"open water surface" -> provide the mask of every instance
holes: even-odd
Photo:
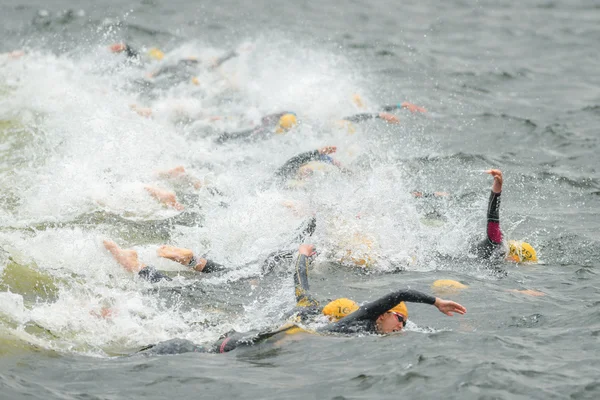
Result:
[[[243,1],[191,2],[101,0],[87,3],[26,1],[0,2],[0,54],[23,48],[23,57],[0,56],[0,399],[250,398],[275,399],[471,398],[476,399],[596,399],[600,397],[600,161],[600,3],[596,1],[349,1],[315,2]],[[469,287],[458,292],[434,292],[467,306],[468,314],[449,318],[428,306],[409,304],[410,322],[403,333],[385,336],[335,337],[303,334],[222,354],[136,355],[138,348],[179,337],[205,345],[229,330],[271,329],[284,322],[284,313],[295,305],[289,265],[261,278],[259,260],[279,248],[294,248],[295,231],[311,213],[317,216],[317,230],[310,240],[320,251],[311,269],[311,290],[322,299],[349,297],[363,303],[405,286],[431,293],[436,279],[455,279]],[[504,265],[494,270],[467,255],[470,244],[484,236],[486,202],[492,180],[482,171],[494,167],[505,171],[501,216],[505,237],[532,242],[541,261],[538,265]],[[265,185],[274,170],[295,154],[327,145],[338,145],[337,157],[353,174],[319,171],[308,185],[285,190]],[[177,218],[177,211],[162,207],[145,192],[144,185],[181,189],[156,173],[179,165],[223,194],[214,196],[206,189],[194,190],[193,218]],[[252,144],[218,145],[212,140],[219,132],[249,127],[265,114],[292,109],[303,122],[291,132]],[[131,276],[113,260],[101,244],[106,237],[138,251],[142,260],[168,272],[175,280],[153,285]],[[199,276],[156,256],[156,247],[164,243],[191,248],[228,266],[226,274]],[[404,100],[426,107],[425,115],[398,110],[399,126],[376,121],[355,125],[353,133],[333,123],[338,118]],[[194,73],[198,83],[152,80],[158,88],[148,91],[148,73],[186,56],[202,61]],[[109,44],[125,40],[144,54],[153,46],[165,51],[165,59],[138,64],[107,50]],[[358,238],[373,265],[365,269],[338,262]],[[233,48],[241,54],[215,70],[202,67]],[[415,199],[410,190],[449,192],[444,199]],[[151,119],[136,114],[130,105],[153,109]],[[542,291],[543,296],[528,296],[513,289]],[[352,102],[354,94],[361,96],[365,109]],[[98,316],[106,307],[114,311],[106,319]]]

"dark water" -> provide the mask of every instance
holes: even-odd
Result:
[[[25,48],[28,54],[17,61],[0,60],[1,200],[1,258],[5,271],[0,302],[0,398],[116,399],[143,398],[394,398],[595,399],[600,397],[600,307],[599,294],[600,116],[600,1],[533,1],[522,4],[507,1],[395,2],[233,2],[172,4],[153,0],[129,3],[105,0],[75,7],[68,2],[25,2],[0,4],[0,53]],[[110,237],[127,246],[138,246],[142,259],[157,261],[152,251],[163,242],[194,248],[210,246],[217,259],[237,266],[277,248],[300,221],[277,205],[291,195],[277,192],[257,193],[253,185],[295,153],[327,144],[338,144],[341,159],[362,172],[345,181],[337,178],[298,198],[315,206],[320,224],[314,240],[323,253],[311,276],[312,290],[323,298],[350,297],[362,303],[405,285],[430,293],[435,279],[455,279],[470,287],[458,293],[439,293],[468,307],[466,316],[447,318],[428,305],[410,305],[411,323],[403,333],[389,336],[343,337],[300,336],[221,354],[188,354],[169,356],[123,356],[146,344],[177,337],[208,343],[229,329],[255,329],[276,326],[293,302],[290,277],[274,275],[256,288],[242,278],[253,273],[239,268],[226,277],[197,281],[189,275],[159,288],[130,279],[101,248],[101,238]],[[179,57],[193,51],[209,58],[245,43],[254,43],[254,53],[224,66],[233,88],[221,90],[217,80],[197,92],[186,89],[165,91],[150,99],[125,84],[146,71],[117,61],[104,47],[121,39],[138,47],[158,47]],[[225,209],[204,198],[204,225],[159,229],[143,220],[166,216],[143,196],[143,190],[122,188],[151,182],[149,171],[183,164],[198,172],[207,158],[219,165],[211,173],[231,207]],[[260,115],[290,107],[310,121],[299,136],[222,150],[171,118],[172,108],[193,106],[196,99],[211,114],[239,114],[252,107]],[[506,276],[490,273],[483,264],[457,257],[484,233],[485,200],[491,183],[482,170],[498,167],[506,173],[501,215],[505,236],[532,242],[542,262],[537,265],[505,265]],[[366,272],[325,262],[333,240],[329,218],[363,214],[361,229],[370,229],[386,255],[417,257],[402,273]],[[427,115],[398,114],[403,124],[390,128],[373,122],[352,136],[333,133],[322,127],[329,118],[352,112],[350,94],[359,93],[375,105],[407,100],[428,108]],[[414,189],[450,191],[451,199],[423,203],[402,194]],[[126,110],[134,102],[159,110],[151,123]],[[121,311],[114,319],[102,320],[89,315],[107,302]],[[512,291],[532,288],[544,293],[539,298]]]

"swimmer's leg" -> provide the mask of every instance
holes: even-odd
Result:
[[[216,263],[203,257],[195,257],[191,250],[167,245],[163,245],[158,248],[157,251],[158,256],[169,259],[187,267],[191,268],[199,272],[209,273],[219,271],[225,268],[221,265]]]
[[[188,340],[182,339],[172,339],[167,341],[161,342],[155,345],[148,346],[138,351],[140,354],[163,355],[180,354],[190,352],[198,352],[205,353],[210,351],[202,346],[194,344],[194,343]]]
[[[160,202],[179,211],[183,210],[185,207],[177,201],[175,193],[170,191],[158,188],[151,186],[145,186],[145,189],[156,199]]]
[[[137,252],[134,250],[125,249],[121,249],[116,243],[110,240],[104,240],[104,245],[107,250],[111,253],[117,262],[121,265],[128,271],[135,273],[137,273],[146,267],[146,265],[139,261]]]
[[[105,240],[104,243],[105,248],[110,252],[118,263],[124,267],[127,271],[138,274],[142,278],[154,283],[163,280],[171,281],[171,278],[158,271],[154,268],[139,261],[137,252],[134,250],[122,249],[114,242],[109,240]]]

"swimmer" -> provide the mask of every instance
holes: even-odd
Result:
[[[500,199],[503,182],[503,175],[501,171],[496,169],[492,169],[484,172],[491,175],[494,179],[488,205],[486,238],[475,246],[475,251],[478,256],[485,259],[504,258],[505,260],[518,263],[523,262],[537,262],[537,255],[535,250],[529,243],[517,241],[508,241],[508,243],[504,243],[503,236],[500,227],[499,211],[500,207]]]
[[[374,113],[362,113],[342,118],[342,121],[347,121],[351,123],[355,123],[375,119],[380,119],[388,123],[393,124],[400,124],[400,119],[396,116],[389,112],[401,108],[405,108],[413,113],[418,112],[423,113],[427,111],[423,108],[407,102],[396,105],[388,106],[382,106],[382,112]]]
[[[253,345],[268,339],[280,336],[302,332],[308,333],[367,333],[386,334],[401,331],[405,325],[408,317],[408,312],[404,301],[435,305],[443,313],[450,316],[454,313],[465,314],[466,310],[461,304],[438,298],[413,290],[400,290],[389,294],[377,300],[360,306],[348,299],[336,299],[320,310],[318,302],[309,294],[308,274],[307,270],[310,259],[315,253],[314,245],[304,244],[299,247],[294,278],[295,284],[295,293],[298,309],[304,310],[305,314],[314,314],[322,312],[338,320],[320,328],[315,332],[305,330],[292,323],[288,323],[277,329],[269,331],[236,332],[232,331],[224,335],[212,345],[206,346],[197,345],[187,340],[175,339],[146,347],[140,351],[156,354],[172,354],[186,352],[200,352],[223,353],[228,352],[240,347]]]
[[[267,115],[262,118],[260,125],[254,128],[235,132],[225,132],[216,138],[215,142],[221,144],[232,141],[252,141],[262,139],[266,139],[270,137],[274,134],[282,134],[287,132],[297,125],[297,115],[293,112],[286,111]]]

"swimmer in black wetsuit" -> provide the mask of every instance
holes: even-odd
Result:
[[[537,255],[535,250],[529,243],[516,241],[508,241],[508,248],[503,240],[503,236],[500,227],[500,219],[499,214],[501,194],[503,182],[503,175],[501,171],[496,169],[492,169],[485,172],[493,176],[494,180],[488,203],[487,220],[486,238],[477,244],[474,248],[475,253],[481,258],[486,259],[503,259],[514,262],[537,262]]]
[[[221,144],[232,141],[252,141],[266,139],[272,136],[273,133],[280,134],[285,133],[297,125],[297,118],[295,112],[285,111],[267,115],[263,117],[259,126],[245,130],[233,132],[225,132],[215,139],[215,142]]]

